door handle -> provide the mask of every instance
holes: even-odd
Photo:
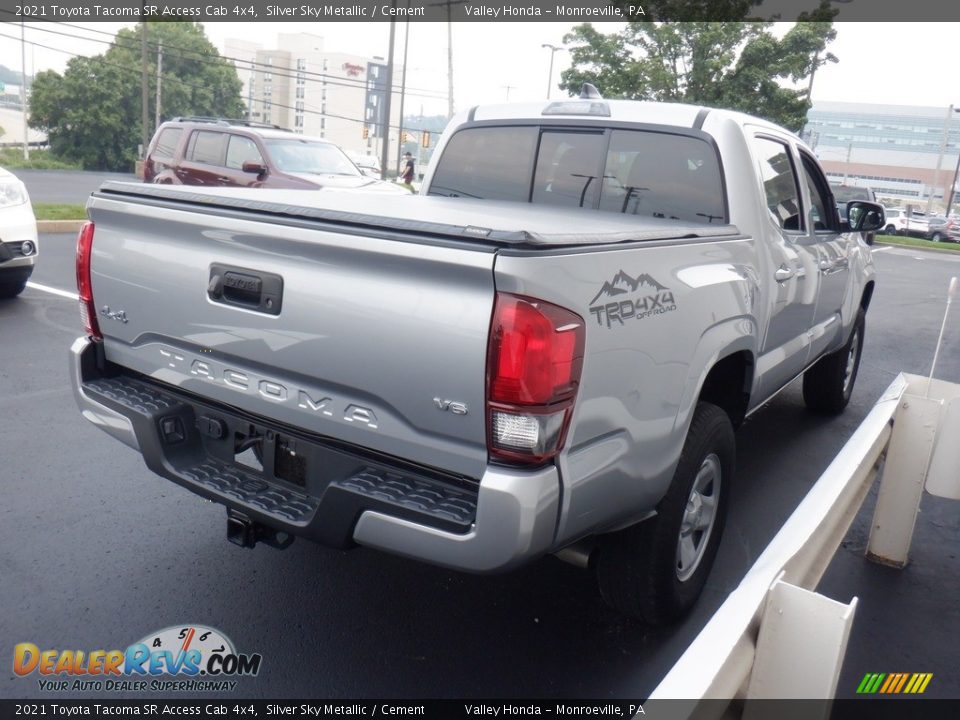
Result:
[[[796,275],[796,271],[792,269],[782,265],[775,272],[774,277],[777,282],[784,282],[792,278]]]
[[[835,268],[835,262],[823,260],[819,264],[819,268],[822,273],[828,273]]]

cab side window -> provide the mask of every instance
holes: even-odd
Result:
[[[802,231],[806,228],[802,215],[799,189],[795,170],[789,148],[785,143],[765,137],[753,137],[753,143],[759,166],[759,170],[766,198],[767,207],[774,222],[784,231]]]
[[[834,205],[827,181],[814,160],[805,153],[801,152],[801,166],[803,179],[806,184],[811,201],[811,219],[814,231],[819,232],[835,230],[834,211]]]
[[[233,169],[240,170],[245,162],[252,162],[263,164],[263,161],[259,151],[254,141],[247,137],[238,135],[230,135],[226,158],[226,167]]]

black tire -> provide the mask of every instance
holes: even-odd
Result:
[[[702,402],[697,405],[671,485],[658,507],[656,517],[620,531],[601,537],[594,567],[601,594],[606,602],[617,611],[655,625],[671,623],[685,615],[694,605],[704,587],[719,545],[726,517],[730,483],[734,471],[735,447],[733,427],[727,414],[717,406]],[[681,546],[693,548],[685,567],[682,563]],[[713,508],[712,520],[704,520],[705,508]],[[703,522],[710,522],[706,528],[698,528]]]
[[[938,232],[933,232],[930,238],[933,242],[939,242],[941,241],[943,236]]]
[[[26,280],[10,283],[0,283],[0,299],[6,299],[15,297],[21,293],[26,287]]]
[[[829,414],[839,414],[844,410],[850,399],[856,379],[862,353],[865,327],[865,311],[861,308],[858,312],[851,334],[844,346],[838,350],[822,358],[805,372],[803,380],[803,397],[808,408]]]
[[[892,225],[887,225],[884,229],[884,233],[890,235],[898,235],[897,230],[895,226],[891,224]]]

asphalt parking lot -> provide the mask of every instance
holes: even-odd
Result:
[[[224,510],[148,472],[139,456],[86,423],[76,410],[67,376],[67,347],[80,332],[76,301],[31,287],[17,300],[0,304],[0,604],[0,655],[24,641],[46,648],[123,648],[154,631],[190,622],[222,629],[241,651],[263,654],[261,674],[243,681],[237,696],[257,698],[644,698],[740,579],[899,371],[927,374],[941,321],[949,277],[960,274],[960,256],[884,248],[874,254],[880,277],[868,319],[864,354],[852,402],[844,416],[826,420],[805,411],[796,382],[753,416],[738,433],[738,469],[730,517],[716,567],[697,611],[677,628],[652,628],[618,617],[604,606],[588,573],[550,558],[504,576],[476,577],[430,567],[370,550],[334,551],[298,541],[288,550],[243,550],[226,542]],[[956,552],[960,538],[957,507],[925,501],[926,528],[919,530],[912,565],[902,572],[870,566],[861,557],[870,518],[862,512],[822,586],[829,595],[847,603],[854,581],[865,583],[852,644],[839,693],[853,695],[849,682],[869,671],[925,671],[938,675],[927,694],[960,698],[954,639],[960,636],[960,610],[952,601],[960,588]],[[34,283],[73,292],[73,237],[41,236],[41,256]],[[960,309],[955,308],[937,376],[960,383]],[[0,698],[38,697],[37,679],[15,677],[8,659],[0,673]],[[926,593],[922,605],[909,598],[911,586]]]

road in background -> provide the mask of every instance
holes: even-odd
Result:
[[[12,171],[25,183],[32,203],[53,203],[84,204],[91,193],[100,187],[105,181],[141,182],[134,174],[102,172],[17,169]]]
[[[841,417],[825,418],[805,411],[796,382],[752,416],[738,432],[738,465],[728,523],[716,565],[695,613],[674,628],[651,628],[616,615],[604,605],[588,572],[547,558],[506,575],[483,577],[456,573],[366,549],[336,552],[299,539],[289,550],[241,549],[225,541],[225,510],[147,471],[140,456],[82,420],[68,380],[67,348],[80,331],[76,302],[28,289],[19,300],[0,303],[0,378],[0,437],[4,438],[0,478],[0,653],[10,653],[15,643],[32,642],[43,648],[120,649],[163,627],[200,622],[223,630],[241,651],[263,653],[260,676],[240,681],[237,698],[641,698],[647,696],[755,560],[898,372],[928,373],[950,275],[960,275],[960,257],[897,249],[877,251],[878,285],[868,317],[864,354],[851,406]],[[913,671],[935,673],[926,695],[960,697],[954,642],[960,635],[956,558],[945,558],[960,545],[955,508],[932,516],[940,525],[921,531],[906,572],[873,567],[861,558],[869,517],[862,514],[824,582],[831,596],[846,603],[853,594],[862,596],[843,682],[866,672]],[[73,235],[43,236],[35,282],[73,291]],[[960,312],[957,308],[941,354],[940,378],[960,383]],[[0,674],[0,698],[38,697],[37,676],[16,678],[8,662]],[[908,604],[911,586],[929,595],[921,608]]]

